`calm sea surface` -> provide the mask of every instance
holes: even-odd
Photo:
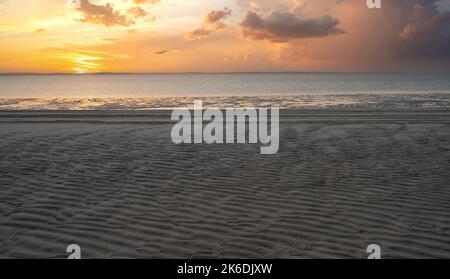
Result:
[[[273,106],[297,108],[338,107],[450,107],[450,74],[351,73],[246,73],[244,74],[131,74],[109,75],[0,75],[0,109],[156,109],[178,107],[189,107],[194,98],[201,97],[207,106],[221,107],[226,106]]]

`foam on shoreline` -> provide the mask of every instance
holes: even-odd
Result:
[[[205,108],[248,107],[278,107],[284,109],[389,109],[412,108],[450,108],[450,93],[400,93],[372,94],[368,93],[356,94],[345,94],[306,94],[276,95],[220,96],[176,97],[121,98],[7,98],[0,99],[0,110],[165,110],[177,108],[192,108],[195,99],[202,99]]]

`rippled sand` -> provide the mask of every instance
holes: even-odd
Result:
[[[279,154],[270,156],[259,155],[259,145],[175,145],[171,143],[169,118],[166,112],[60,112],[47,113],[0,112],[0,258],[64,258],[66,246],[71,243],[80,244],[84,258],[227,258],[365,258],[367,244],[380,244],[384,258],[450,258],[450,110],[365,112],[297,111],[282,112]]]

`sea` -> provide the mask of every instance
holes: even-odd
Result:
[[[105,74],[73,75],[53,74],[44,75],[22,74],[0,74],[0,110],[155,110],[179,108],[192,108],[194,100],[202,100],[205,107],[229,108],[242,107],[271,107],[301,109],[374,109],[397,108],[450,108],[450,74],[446,73],[182,73],[178,74]]]

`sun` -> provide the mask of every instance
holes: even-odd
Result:
[[[69,52],[63,53],[57,56],[58,59],[66,61],[68,65],[67,71],[77,74],[82,74],[99,72],[103,68],[100,62],[101,57],[90,54],[87,54],[83,51],[79,51],[77,52]]]
[[[74,67],[73,70],[74,73],[77,74],[85,74],[87,73],[86,69],[85,69],[78,67]]]

